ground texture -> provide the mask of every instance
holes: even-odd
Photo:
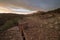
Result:
[[[0,34],[0,40],[60,40],[60,10],[58,9],[55,10],[46,12],[38,12],[34,14],[28,15],[27,15],[23,18],[21,18],[23,19],[18,21],[18,25],[9,29],[5,31]]]

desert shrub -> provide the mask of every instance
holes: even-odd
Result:
[[[4,32],[3,31],[8,29],[12,27],[17,25],[19,18],[15,18],[15,19],[7,21],[4,25],[0,27],[0,32]]]

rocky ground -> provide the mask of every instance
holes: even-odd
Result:
[[[0,35],[0,40],[22,40],[22,37],[20,31],[19,33],[19,29],[16,25],[15,27],[13,27],[9,29],[1,34]]]
[[[25,15],[25,17],[21,18],[23,19],[18,20],[18,25],[10,28],[6,30],[0,34],[0,40],[60,40],[60,9],[55,9],[57,10],[54,10],[46,12],[42,12],[38,11],[39,12],[29,15]],[[3,27],[2,29],[4,29]]]

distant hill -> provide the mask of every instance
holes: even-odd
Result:
[[[60,8],[57,8],[57,9],[49,11],[48,12],[60,13]]]

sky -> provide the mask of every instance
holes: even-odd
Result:
[[[60,0],[0,0],[0,11],[3,10],[1,11],[12,12],[19,12],[28,13],[34,11],[39,11],[37,10],[43,11],[47,11],[52,10],[58,8],[60,8]]]

